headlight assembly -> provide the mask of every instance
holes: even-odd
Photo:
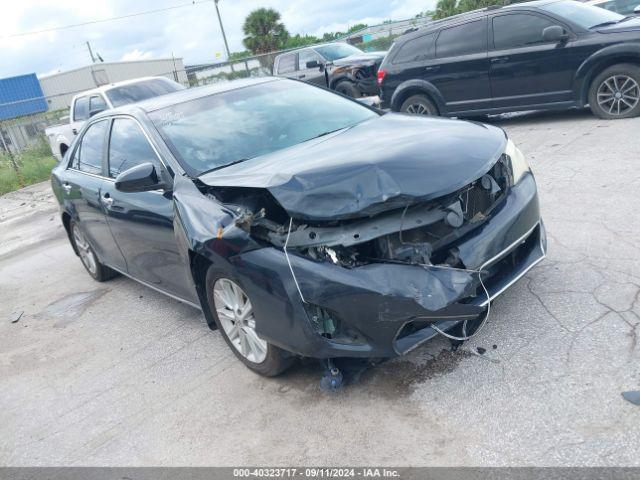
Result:
[[[525,173],[530,171],[530,167],[526,159],[521,151],[517,148],[513,142],[509,139],[505,150],[505,154],[509,156],[513,175],[513,180],[514,184],[517,184]]]

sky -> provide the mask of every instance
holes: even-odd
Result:
[[[80,67],[91,63],[86,41],[106,61],[115,61],[180,57],[187,64],[215,62],[225,57],[223,41],[212,1],[191,0],[43,0],[0,0],[0,78],[29,73],[44,75]],[[242,44],[242,24],[248,13],[257,8],[270,7],[280,12],[284,23],[290,34],[320,34],[331,31],[345,31],[348,27],[357,23],[377,24],[387,19],[401,20],[434,7],[435,0],[221,0],[219,6],[231,51],[245,50]],[[120,20],[36,34],[14,36],[23,33],[170,7],[178,5],[186,6],[162,12]]]

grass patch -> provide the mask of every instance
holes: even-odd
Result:
[[[19,189],[48,179],[52,169],[57,163],[50,150],[48,145],[43,142],[41,145],[24,151],[17,156],[14,157],[19,168],[19,175],[14,169],[9,157],[5,154],[0,154],[0,196]]]

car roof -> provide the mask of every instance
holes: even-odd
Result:
[[[496,5],[459,14],[433,21],[424,26],[419,28],[404,35],[399,39],[401,42],[427,34],[436,31],[450,24],[462,23],[468,20],[472,20],[481,18],[493,12],[528,10],[552,3],[556,3],[565,0],[534,0],[525,2],[506,5],[502,6]]]
[[[156,79],[165,79],[171,81],[171,80],[165,77],[161,76],[150,76],[148,77],[141,77],[107,84],[88,90],[76,95],[75,97],[80,97],[89,95],[97,93],[103,93],[115,88],[128,85],[139,83]]]
[[[274,77],[260,77],[254,78],[240,79],[203,86],[190,88],[169,93],[119,107],[105,111],[105,115],[99,114],[101,116],[110,116],[118,114],[132,114],[137,111],[142,110],[147,113],[181,103],[212,95],[256,85],[277,81],[285,81],[285,79]]]

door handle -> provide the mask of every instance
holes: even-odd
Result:
[[[110,197],[111,196],[107,193],[101,197],[102,204],[103,203],[106,207],[110,207],[113,205],[114,201],[114,199]]]
[[[425,71],[432,72],[438,71],[440,68],[440,66],[427,66],[426,68],[425,66]]]
[[[509,57],[496,57],[491,59],[491,63],[506,63],[509,59]]]
[[[78,134],[76,133],[78,133],[76,128],[73,128],[72,131],[73,134],[76,135]]]
[[[64,182],[66,183],[63,183],[62,187],[65,191],[68,195],[69,194],[72,188],[72,187],[68,182]]]

